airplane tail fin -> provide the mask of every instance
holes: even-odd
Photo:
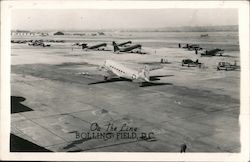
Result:
[[[139,77],[148,82],[150,81],[149,71],[149,67],[147,66],[145,66],[141,71],[140,73],[139,71]]]
[[[118,46],[115,42],[114,40],[112,43],[114,48],[114,52],[119,51],[119,47]]]

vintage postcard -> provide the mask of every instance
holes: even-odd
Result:
[[[3,1],[2,5],[1,58],[2,79],[1,86],[1,143],[1,158],[7,160],[39,160],[130,161],[198,161],[219,161],[247,161],[249,150],[249,97],[249,36],[249,15],[249,3],[242,1],[223,2],[219,1],[188,2],[150,1],[59,1]]]

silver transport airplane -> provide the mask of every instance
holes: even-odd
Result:
[[[130,80],[134,82],[140,82],[138,83],[146,82],[150,82],[150,78],[149,73],[150,71],[162,68],[162,67],[149,68],[147,65],[142,69],[139,71],[129,68],[122,64],[111,60],[105,60],[103,65],[100,68],[100,70],[104,70],[109,74],[104,76],[104,80],[107,80],[113,77],[117,77],[124,78]]]

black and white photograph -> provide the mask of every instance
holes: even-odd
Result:
[[[129,8],[123,9],[115,8],[53,8],[11,8],[9,40],[10,48],[10,106],[9,141],[8,152],[13,153],[71,153],[75,152],[110,153],[175,153],[179,154],[196,153],[242,153],[241,131],[242,127],[240,120],[241,108],[241,97],[242,63],[242,57],[240,41],[239,8],[199,8],[195,7],[169,8]]]

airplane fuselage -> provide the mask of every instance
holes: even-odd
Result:
[[[123,46],[127,44],[131,44],[132,42],[133,41],[129,41],[125,42],[122,43],[116,45],[118,46]]]
[[[132,52],[132,50],[137,49],[141,49],[141,45],[139,44],[132,45],[128,47],[124,47],[122,48],[118,47],[118,45],[114,42],[112,43],[114,47],[114,52],[118,52],[116,51],[121,52]]]
[[[107,44],[105,43],[100,43],[102,44],[98,44],[93,46],[86,47],[89,49],[98,49],[96,48],[107,46]]]
[[[119,77],[124,78],[137,82],[148,82],[149,80],[148,71],[142,70],[141,72],[128,68],[122,64],[115,62],[111,60],[106,60],[104,63],[104,68],[109,72],[110,72]]]
[[[140,49],[141,47],[141,45],[137,44],[135,45],[134,45],[124,48],[122,48],[118,51],[123,52],[128,52],[138,48]]]
[[[212,50],[206,51],[200,55],[207,56],[213,56],[218,55],[216,54],[223,55],[221,54],[225,51],[224,50],[218,49],[214,49]]]

